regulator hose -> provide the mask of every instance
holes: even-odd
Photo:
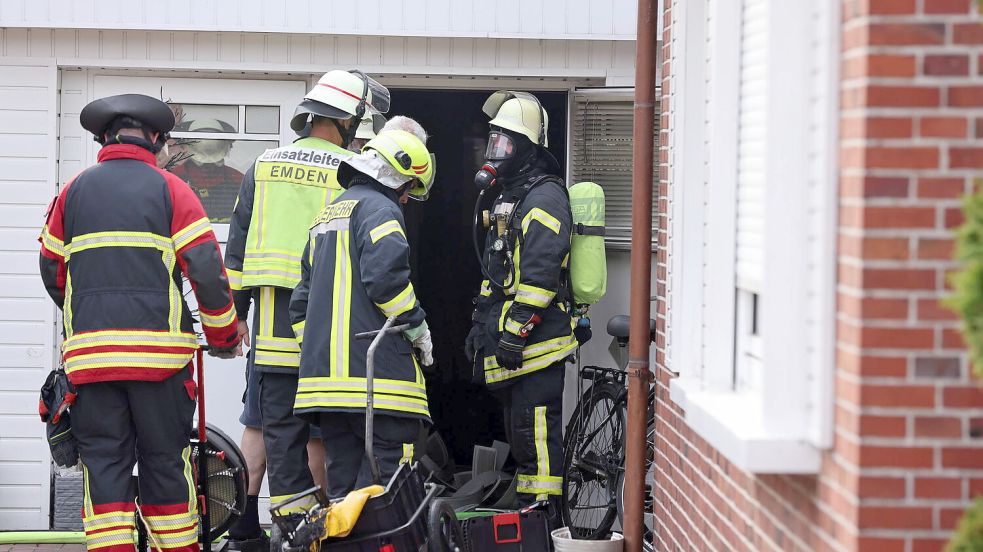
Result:
[[[480,211],[483,198],[487,189],[481,189],[475,203],[473,218],[472,236],[473,246],[479,266],[484,277],[488,280],[490,284],[503,290],[507,287],[493,278],[490,274],[487,266],[484,261],[483,252],[479,245],[479,238],[478,236],[480,224]],[[514,265],[509,258],[509,275],[510,279],[514,279]]]

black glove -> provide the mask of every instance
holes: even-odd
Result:
[[[484,329],[483,324],[474,323],[466,338],[464,346],[465,353],[469,361],[474,361],[480,342],[480,339]]]
[[[495,355],[497,362],[500,366],[509,370],[515,370],[522,367],[522,352],[526,342],[526,338],[518,336],[507,331],[504,331],[498,345]]]

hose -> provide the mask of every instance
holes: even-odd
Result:
[[[85,544],[85,533],[82,531],[0,531],[0,545],[23,544]]]

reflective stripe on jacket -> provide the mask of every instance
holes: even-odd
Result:
[[[395,315],[397,324],[408,323],[413,328],[425,322],[425,315],[410,281],[409,248],[405,234],[403,217],[394,192],[375,183],[353,186],[319,214],[310,230],[308,247],[302,264],[302,278],[292,295],[290,310],[295,330],[302,339],[301,367],[295,411],[299,415],[325,411],[364,411],[367,397],[366,376],[366,356],[370,340],[354,340],[354,334],[381,328],[388,316]],[[408,340],[401,335],[389,335],[381,342],[375,353],[374,405],[378,411],[392,415],[429,419],[425,382]]]
[[[523,199],[515,196],[522,193],[520,186],[504,190],[494,203],[493,210],[503,204],[518,203],[518,210],[513,218],[513,240],[509,247],[514,265],[514,274],[510,275],[506,267],[504,254],[494,252],[492,245],[495,239],[495,230],[489,232],[485,252],[489,271],[496,280],[505,284],[504,290],[483,281],[475,320],[484,323],[483,357],[479,360],[485,383],[493,388],[502,386],[514,379],[565,360],[578,346],[572,332],[571,317],[558,294],[566,285],[562,282],[569,259],[572,218],[569,201],[561,182],[552,179],[532,187]],[[530,330],[523,352],[523,366],[516,370],[509,370],[499,366],[494,354],[503,331],[518,335],[535,315],[542,320]]]
[[[226,257],[233,289],[270,286],[292,289],[300,279],[300,257],[306,242],[310,221],[342,191],[336,179],[339,163],[352,153],[320,138],[303,138],[290,145],[265,151],[245,175],[233,214]]]
[[[191,314],[182,296],[182,274],[188,277],[198,302],[201,322],[208,344],[225,348],[236,342],[237,319],[217,242],[208,219],[195,193],[178,177],[157,168],[155,156],[139,146],[115,144],[100,149],[98,164],[82,172],[66,185],[51,206],[41,237],[41,275],[50,296],[63,311],[65,335],[64,356],[66,371],[74,384],[119,380],[161,381],[187,365],[197,347]]]

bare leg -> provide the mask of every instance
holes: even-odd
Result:
[[[240,445],[241,450],[245,458],[249,474],[249,478],[247,492],[248,495],[258,495],[259,493],[266,470],[266,455],[262,432],[259,428],[246,427],[244,431]]]
[[[311,438],[308,443],[307,447],[308,457],[308,465],[315,483],[327,493],[326,480],[325,453],[323,446],[322,440],[318,438]]]

